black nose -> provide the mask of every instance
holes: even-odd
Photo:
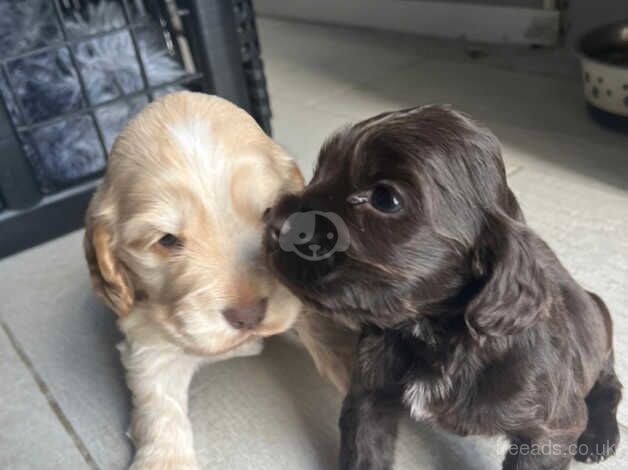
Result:
[[[232,327],[239,330],[249,330],[253,329],[261,323],[265,316],[268,302],[267,298],[263,298],[263,299],[248,305],[226,308],[223,312],[223,316]]]

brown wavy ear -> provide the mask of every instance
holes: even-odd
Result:
[[[124,316],[130,312],[134,302],[134,291],[127,272],[120,260],[116,258],[112,244],[112,237],[105,223],[94,216],[95,208],[98,204],[97,194],[89,207],[86,219],[86,230],[84,240],[85,257],[88,265],[94,290],[118,316]]]
[[[507,336],[519,333],[548,315],[551,298],[547,276],[544,268],[539,264],[538,253],[534,246],[533,235],[525,225],[512,219],[505,215],[490,215],[488,219],[481,240],[474,253],[472,270],[482,286],[479,291],[469,303],[465,315],[465,321],[475,338]]]

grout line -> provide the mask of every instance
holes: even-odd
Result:
[[[60,406],[54,398],[46,383],[35,369],[32,363],[5,322],[0,320],[1,326],[8,338],[14,350],[23,364],[28,370],[47,401],[52,411],[72,440],[79,452],[90,469],[95,470],[99,468],[70,422],[63,412]]]

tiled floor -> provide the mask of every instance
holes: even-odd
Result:
[[[322,140],[340,125],[386,110],[433,102],[450,102],[489,124],[502,140],[512,186],[522,204],[530,224],[550,243],[578,280],[605,298],[615,317],[618,370],[628,385],[628,138],[599,128],[589,120],[582,102],[577,66],[564,52],[491,47],[262,19],[258,20],[275,116],[275,137],[297,158],[308,178]],[[0,262],[0,469],[125,468],[132,451],[126,435],[129,401],[114,345],[119,339],[111,314],[92,297],[80,247],[81,233],[76,233]],[[334,467],[337,442],[336,421],[340,397],[320,381],[305,354],[284,337],[271,340],[261,357],[235,360],[204,369],[193,381],[190,406],[199,458],[205,468],[267,470],[273,469],[326,470]],[[504,444],[480,438],[459,439],[421,424],[405,423],[398,448],[398,468],[430,470],[498,470]],[[616,458],[598,467],[573,466],[577,468],[628,469],[628,445],[624,445]],[[628,399],[619,411],[622,423],[628,425]]]

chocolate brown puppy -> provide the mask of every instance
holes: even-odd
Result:
[[[609,312],[598,296],[585,290],[572,278],[548,246],[526,225],[521,209],[508,186],[498,140],[491,132],[457,111],[441,106],[427,106],[379,115],[338,132],[323,145],[313,179],[301,194],[283,197],[267,215],[266,248],[271,267],[291,291],[320,313],[360,332],[351,381],[340,418],[341,438],[340,469],[391,469],[398,418],[406,410],[417,420],[428,420],[460,435],[506,435],[512,443],[503,463],[503,469],[567,469],[572,459],[598,462],[614,454],[619,438],[616,414],[622,387],[613,369],[612,326]]]

